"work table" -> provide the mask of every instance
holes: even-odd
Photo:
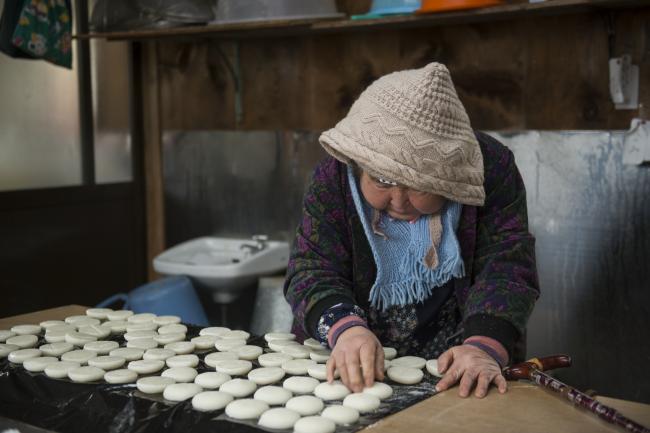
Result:
[[[571,405],[566,401],[547,391],[527,382],[510,382],[508,392],[502,396],[493,390],[483,399],[459,397],[457,387],[436,395],[384,419],[364,430],[376,433],[385,433],[399,431],[407,431],[411,433],[428,432],[444,433],[449,432],[459,433],[480,431],[484,433],[509,433],[561,431],[565,433],[580,432],[620,432],[624,431],[599,419],[595,416]],[[85,313],[86,306],[70,305],[17,316],[0,319],[0,329],[8,329],[17,324],[38,323],[45,320],[61,320],[68,316]],[[617,409],[624,415],[644,425],[650,425],[650,405],[599,396],[598,400]]]

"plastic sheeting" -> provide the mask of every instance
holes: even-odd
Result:
[[[31,373],[4,358],[0,363],[0,416],[50,430],[70,432],[159,432],[205,432],[240,433],[270,431],[256,426],[256,421],[236,421],[227,417],[223,410],[211,412],[201,412],[193,410],[190,400],[179,403],[168,402],[160,395],[149,395],[139,392],[134,384],[114,385],[103,383],[80,384],[65,380],[51,379],[43,373]],[[380,408],[371,414],[363,415],[357,423],[351,426],[337,428],[337,432],[353,432],[366,427],[389,415],[404,409],[435,394],[434,387],[437,379],[427,373],[422,383],[414,386],[400,385],[386,381],[393,387],[394,393],[389,399],[383,401]],[[201,372],[214,370],[203,363],[203,358],[214,349],[196,352],[201,360],[198,369]],[[198,335],[199,327],[188,326],[188,339]],[[257,337],[247,343],[265,346],[263,338]],[[123,337],[119,336],[113,339],[124,345]],[[45,343],[41,338],[40,345]]]

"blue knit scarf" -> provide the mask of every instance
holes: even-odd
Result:
[[[442,209],[441,220],[443,229],[440,244],[437,249],[438,264],[433,270],[426,266],[424,259],[432,244],[429,228],[429,220],[431,216],[421,217],[414,223],[390,218],[385,212],[381,213],[381,228],[387,239],[374,233],[371,224],[373,210],[361,195],[352,168],[348,166],[348,178],[354,202],[372,251],[377,269],[376,279],[370,293],[370,302],[372,307],[384,311],[391,306],[402,306],[425,301],[430,296],[434,288],[442,286],[452,278],[459,278],[465,276],[464,266],[456,233],[462,208],[461,204],[449,201]]]

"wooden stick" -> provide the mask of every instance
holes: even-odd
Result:
[[[535,358],[526,362],[504,369],[504,377],[509,380],[527,379],[532,381],[540,386],[558,393],[564,396],[575,405],[583,408],[595,414],[599,417],[610,423],[617,425],[631,432],[638,433],[650,433],[649,429],[627,418],[615,409],[603,404],[574,388],[567,385],[543,372],[543,371],[561,367],[565,367],[571,365],[571,358],[565,355],[557,355],[541,359]]]

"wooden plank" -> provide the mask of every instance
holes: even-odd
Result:
[[[67,305],[65,306],[57,307],[39,311],[8,317],[0,318],[0,329],[9,329],[14,326],[24,324],[38,324],[43,321],[48,320],[64,320],[66,317],[74,315],[83,315],[89,307],[80,305]]]
[[[148,273],[149,280],[155,280],[158,276],[153,269],[152,259],[165,249],[164,220],[164,203],[162,169],[161,120],[157,43],[152,41],[143,43],[142,88],[143,114],[144,169],[146,210],[147,255]]]

